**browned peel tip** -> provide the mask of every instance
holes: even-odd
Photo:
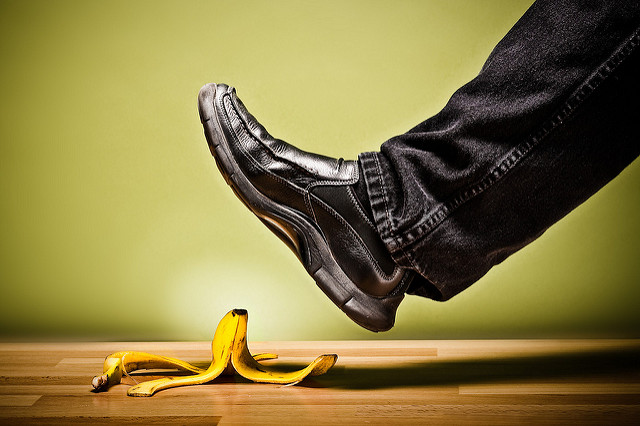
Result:
[[[102,375],[100,376],[95,376],[92,380],[92,385],[94,388],[95,389],[100,389],[107,381],[106,375]]]

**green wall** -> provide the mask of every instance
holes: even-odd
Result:
[[[354,325],[324,297],[289,250],[238,202],[219,175],[205,143],[196,108],[197,90],[208,81],[231,83],[254,114],[276,135],[306,150],[353,159],[359,152],[377,149],[382,142],[436,113],[458,87],[474,77],[493,47],[532,2],[526,1],[288,1],[0,1],[0,162],[0,335],[5,340],[45,338],[86,339],[209,339],[219,319],[232,307],[249,309],[251,340],[382,338],[458,338],[570,336],[639,336],[640,163],[634,163],[621,176],[530,246],[510,258],[467,291],[445,304],[409,296],[399,309],[397,324],[393,331],[376,336]]]

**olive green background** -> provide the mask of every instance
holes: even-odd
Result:
[[[0,335],[4,340],[43,339],[205,340],[211,338],[218,320],[231,308],[249,309],[251,340],[392,338],[591,337],[639,337],[640,162],[634,163],[613,182],[536,241],[494,269],[470,289],[445,304],[409,296],[400,307],[395,329],[377,336],[355,325],[320,292],[290,251],[244,208],[222,180],[208,151],[197,114],[196,97],[200,87],[210,81],[233,84],[248,107],[273,134],[309,151],[351,159],[436,113],[456,89],[476,75],[491,50],[532,1],[291,1],[0,1],[0,162]]]

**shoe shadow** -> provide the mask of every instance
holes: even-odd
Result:
[[[336,366],[325,375],[306,379],[296,386],[365,390],[415,386],[438,386],[501,382],[508,380],[534,380],[565,379],[573,377],[592,380],[598,379],[609,380],[614,375],[617,381],[640,381],[640,347],[623,349],[593,350],[577,353],[567,353],[521,356],[456,360],[439,360],[435,358],[411,364],[394,366]]]
[[[541,381],[555,379],[579,378],[583,380],[610,380],[613,376],[619,382],[640,381],[640,346],[636,347],[592,350],[575,353],[549,353],[538,355],[509,356],[458,360],[440,360],[436,357],[429,357],[424,360],[407,364],[386,366],[382,365],[342,365],[338,364],[322,376],[308,377],[295,387],[363,390],[405,387],[417,387],[454,386],[478,383],[495,383],[510,380],[524,381],[529,380]],[[143,381],[164,377],[168,372],[145,371],[130,373],[130,377]],[[307,366],[296,363],[280,362],[273,360],[268,363],[286,371],[293,371]],[[218,377],[215,383],[231,383],[248,381],[236,375]],[[168,374],[174,376],[187,376],[192,373],[173,371]],[[193,363],[205,370],[208,366],[208,362]],[[123,378],[123,383],[135,384],[131,379]]]

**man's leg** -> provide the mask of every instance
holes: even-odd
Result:
[[[638,99],[638,5],[634,2],[606,3],[594,2],[596,8],[557,1],[536,3],[495,49],[479,76],[457,92],[440,114],[384,144],[380,153],[362,153],[359,163],[309,154],[271,136],[247,111],[229,86],[206,85],[199,94],[199,108],[208,143],[226,180],[241,200],[292,249],[322,290],[355,322],[375,332],[390,328],[405,291],[440,300],[448,299],[476,281],[492,266],[531,241],[611,179],[639,154],[637,139],[630,127],[638,112],[629,101]]]
[[[532,6],[496,47],[478,76],[456,92],[441,112],[408,132],[385,143],[379,153],[364,153],[360,157],[376,224],[396,263],[419,273],[407,292],[446,301],[475,282],[493,266],[538,237],[547,229],[598,190],[635,159],[640,152],[640,139],[637,131],[639,88],[640,3],[632,1],[593,2],[541,0]]]

